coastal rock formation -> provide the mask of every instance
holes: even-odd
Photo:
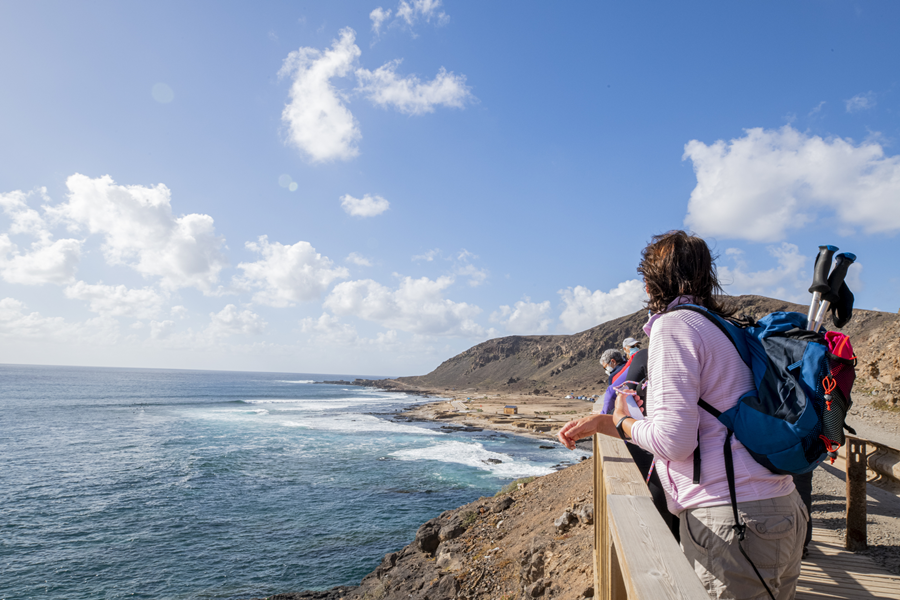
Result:
[[[492,598],[548,597],[577,600],[585,597],[584,591],[592,588],[592,528],[583,522],[570,510],[572,523],[566,533],[561,534],[553,523],[561,509],[575,507],[575,511],[592,506],[591,477],[591,460],[537,479],[519,489],[491,498],[482,498],[465,506],[444,513],[422,526],[414,542],[393,556],[389,554],[378,569],[364,579],[359,587],[345,596],[346,600],[417,598],[421,600]],[[423,539],[438,540],[436,547],[420,544]]]
[[[325,591],[271,596],[266,600],[447,600],[550,598],[561,600],[580,600],[593,595],[592,548],[592,526],[583,523],[573,514],[574,522],[566,533],[560,534],[553,522],[562,510],[592,506],[592,463],[588,461],[537,479],[496,497],[483,497],[467,505],[443,513],[421,526],[413,542],[397,552],[388,553],[377,568],[363,579],[358,587],[341,587]]]

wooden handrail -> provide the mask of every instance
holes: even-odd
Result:
[[[594,572],[595,594],[602,600],[655,600],[664,599],[706,600],[708,595],[653,503],[648,489],[623,441],[596,433],[594,437]]]

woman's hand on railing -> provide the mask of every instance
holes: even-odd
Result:
[[[589,437],[596,433],[617,437],[618,435],[615,428],[615,424],[611,415],[601,414],[593,414],[586,417],[568,422],[563,427],[558,434],[559,441],[565,446],[571,450],[576,448],[575,443],[579,440]]]

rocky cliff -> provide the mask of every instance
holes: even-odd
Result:
[[[593,531],[592,458],[564,470],[518,485],[493,497],[485,497],[457,509],[447,511],[420,526],[413,542],[398,551],[387,554],[379,566],[356,586],[343,586],[324,591],[274,595],[266,600],[500,600],[527,598],[553,598],[557,600],[583,600],[594,597],[592,550]]]
[[[477,389],[481,391],[530,392],[551,395],[561,392],[605,386],[606,377],[597,360],[606,348],[618,348],[624,338],[631,336],[643,341],[646,348],[647,339],[642,329],[647,317],[645,310],[633,314],[606,322],[583,332],[566,335],[510,336],[489,340],[447,360],[427,375],[400,378],[378,382],[379,387],[394,388],[412,387],[422,389]],[[842,331],[850,336],[859,359],[856,392],[874,392],[887,404],[896,405],[900,400],[900,314],[856,309],[852,320]],[[806,314],[808,307],[766,297],[748,295],[731,298],[738,307],[738,315],[745,315],[755,319],[774,311],[785,310]]]

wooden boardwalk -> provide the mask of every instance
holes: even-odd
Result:
[[[708,600],[708,595],[654,507],[647,488],[624,443],[616,438],[595,434],[594,439],[594,589],[599,600]],[[835,531],[814,527],[810,554],[802,565],[796,596],[797,600],[815,600],[834,599],[857,600],[880,598],[900,599],[900,577],[893,575],[866,556],[845,550],[843,541]]]
[[[881,598],[900,599],[900,577],[893,575],[877,565],[867,556],[855,554],[844,549],[844,544],[835,531],[814,527],[809,556],[803,563],[796,596],[797,600],[843,599],[854,600]]]

